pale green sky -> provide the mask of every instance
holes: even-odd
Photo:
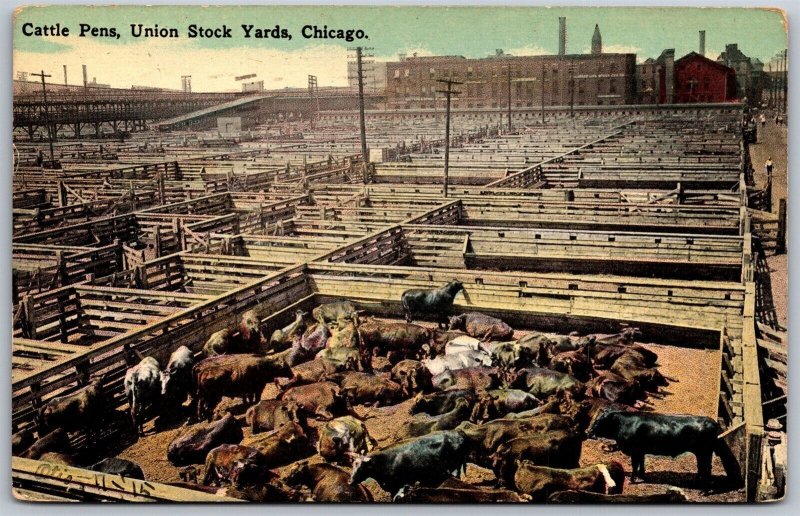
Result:
[[[346,84],[347,48],[359,44],[370,47],[378,60],[396,59],[397,53],[456,54],[472,57],[485,57],[500,48],[515,55],[555,53],[557,49],[558,16],[567,16],[568,53],[587,53],[595,23],[600,24],[605,52],[637,52],[639,59],[658,56],[664,48],[675,48],[678,57],[698,48],[698,30],[705,29],[707,54],[713,58],[729,43],[738,43],[742,51],[765,62],[788,45],[781,17],[779,13],[759,9],[482,7],[478,8],[407,7],[193,7],[152,7],[130,6],[109,7],[54,6],[23,9],[17,16],[14,29],[14,70],[31,72],[43,69],[63,81],[62,65],[67,64],[71,83],[80,83],[80,64],[87,64],[90,78],[122,88],[133,84],[179,88],[181,75],[192,74],[194,91],[212,91],[238,88],[232,76],[255,72],[268,88],[305,85],[307,74],[317,74],[321,86]],[[305,39],[300,35],[303,25],[363,29],[369,37],[361,42]],[[135,39],[129,34],[132,22],[179,28],[180,39]],[[45,25],[60,23],[73,31],[68,37],[26,37],[21,33],[24,22]],[[241,24],[272,29],[276,24],[292,33],[292,40],[244,39]],[[205,26],[229,25],[233,36],[229,39],[188,39],[187,28],[192,23]],[[80,23],[118,28],[120,39],[77,37]]]

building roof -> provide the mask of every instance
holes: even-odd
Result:
[[[698,59],[703,61],[707,64],[714,66],[727,73],[735,74],[735,71],[731,68],[723,64],[703,56],[696,52],[692,51],[679,59],[675,61],[676,68],[680,65],[684,63],[689,61]]]

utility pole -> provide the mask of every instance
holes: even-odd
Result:
[[[774,105],[774,82],[772,78],[772,70],[771,63],[768,63],[768,72],[767,76],[769,77],[769,96],[768,105],[773,108]]]
[[[542,73],[541,88],[541,119],[543,125],[545,122],[545,72],[544,69]]]
[[[310,98],[315,101],[316,110],[315,115],[311,120],[311,127],[314,128],[314,119],[319,117],[320,107],[318,92],[318,84],[316,75],[308,75],[308,89]]]
[[[41,77],[43,97],[43,106],[44,118],[48,134],[50,161],[51,166],[55,166],[52,128],[49,116],[49,109],[46,92],[45,78],[52,77],[49,75],[45,74],[43,70],[39,74],[33,73],[30,75]]]
[[[363,183],[367,185],[368,181],[369,159],[366,138],[365,111],[364,94],[364,88],[363,65],[362,59],[364,50],[370,50],[360,46],[355,48],[357,64],[359,109],[360,133],[361,147],[363,162]]]
[[[507,75],[507,81],[508,106],[507,116],[508,120],[507,122],[509,135],[512,131],[511,108],[511,68],[508,64]]]
[[[574,110],[575,90],[574,67],[572,64],[569,69],[570,73],[569,83],[570,95],[570,114],[571,118],[574,118]]]
[[[436,90],[440,93],[444,93],[446,96],[446,110],[445,133],[445,153],[443,185],[444,198],[448,198],[449,166],[450,130],[450,118],[451,96],[460,94],[462,92],[452,90],[452,85],[459,85],[464,83],[448,79],[440,79],[436,81],[447,85],[447,90]]]
[[[784,76],[783,77],[783,113],[786,114],[787,110],[787,104],[788,82],[788,66],[787,55],[788,49],[785,49],[783,53],[783,60],[784,64],[783,71]]]

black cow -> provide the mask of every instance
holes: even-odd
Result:
[[[547,500],[550,503],[593,504],[603,503],[606,504],[655,504],[678,503],[686,502],[687,498],[685,494],[681,489],[673,487],[668,487],[666,492],[646,495],[612,494],[603,494],[582,490],[573,490],[559,491],[550,495]]]
[[[645,455],[649,454],[675,457],[686,452],[691,452],[696,456],[698,468],[698,481],[701,485],[710,482],[713,453],[718,450],[719,443],[717,438],[721,431],[720,425],[711,418],[703,416],[659,414],[655,413],[606,411],[598,416],[589,429],[588,436],[606,438],[614,440],[622,452],[631,457],[632,472],[630,481],[644,480],[645,470]]]
[[[468,450],[468,440],[458,431],[439,431],[420,437],[401,441],[386,448],[355,459],[350,480],[351,485],[358,484],[369,478],[375,479],[381,487],[394,496],[403,486],[417,482],[424,486],[436,486],[454,474],[465,468]]]
[[[464,287],[460,281],[454,280],[445,285],[445,286],[435,290],[429,290],[413,289],[405,291],[401,296],[401,300],[407,322],[412,323],[414,315],[428,315],[433,316],[438,323],[440,327],[445,327],[448,323],[448,316],[456,296]]]

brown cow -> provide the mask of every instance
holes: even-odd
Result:
[[[292,465],[285,474],[284,479],[289,485],[304,485],[310,489],[314,500],[320,502],[372,502],[373,498],[368,489],[362,485],[349,485],[350,473],[334,465],[322,463],[309,465],[307,461],[302,461]]]
[[[345,370],[350,366],[354,366],[355,364],[340,363],[329,359],[320,357],[291,367],[294,374],[294,380],[290,383],[293,385],[299,385],[318,382],[322,380],[325,375],[337,373]]]
[[[92,439],[95,431],[101,427],[101,421],[105,415],[106,407],[105,402],[103,379],[98,378],[71,394],[51,399],[40,409],[39,413],[41,424],[41,430],[47,431],[59,428],[68,432],[82,430],[86,433],[88,439]]]
[[[313,414],[322,419],[326,420],[330,420],[334,418],[336,414],[342,414],[346,413],[348,409],[346,399],[342,390],[339,386],[332,382],[326,381],[311,384],[292,387],[281,394],[280,399],[287,401],[294,401],[306,414]]]
[[[472,409],[472,404],[465,398],[461,397],[455,400],[455,404],[452,410],[440,415],[432,416],[425,414],[415,416],[404,424],[400,431],[400,438],[405,438],[419,436],[427,434],[431,432],[442,430],[451,430],[457,427],[461,423],[469,418],[470,413]]]
[[[243,440],[241,444],[258,450],[263,456],[264,462],[270,469],[283,466],[307,456],[312,452],[306,432],[301,425],[295,422],[289,422],[272,432],[257,434]]]
[[[38,439],[34,442],[24,451],[19,456],[30,459],[38,459],[44,454],[49,452],[66,453],[70,451],[71,447],[67,432],[60,428],[58,428]]]
[[[617,462],[613,461],[607,464],[597,464],[581,468],[569,469],[562,469],[540,466],[526,460],[522,460],[519,465],[513,478],[513,485],[516,490],[531,496],[534,502],[545,502],[551,494],[561,491],[570,490],[584,490],[604,494],[622,494],[624,482],[624,468]]]
[[[515,471],[520,461],[527,460],[538,465],[561,468],[578,468],[582,447],[582,433],[572,429],[555,430],[538,434],[530,434],[501,444],[491,458],[493,470],[498,480],[509,486],[513,485]]]
[[[215,356],[202,360],[193,367],[193,376],[195,388],[195,401],[197,405],[197,415],[198,419],[206,418],[210,420],[214,408],[223,396],[244,398],[245,403],[253,403],[258,399],[266,384],[280,377],[292,377],[292,371],[284,362],[273,357],[268,357],[255,354],[232,354]]]
[[[294,321],[285,327],[274,331],[271,336],[269,344],[270,349],[278,351],[291,346],[295,339],[300,338],[306,328],[306,318],[308,314],[301,310],[296,310]]]
[[[486,391],[501,386],[501,370],[497,368],[481,367],[472,367],[462,369],[445,371],[433,377],[432,381],[434,388],[441,390],[454,389],[471,389],[477,391]]]
[[[407,359],[399,362],[391,369],[391,378],[401,386],[403,395],[409,397],[416,393],[430,392],[432,390],[431,373],[420,361]]]
[[[246,413],[245,418],[246,423],[251,429],[252,433],[256,433],[268,431],[278,428],[289,422],[295,422],[299,421],[298,413],[300,410],[299,406],[294,402],[282,400],[261,400],[255,405],[249,408]]]
[[[370,405],[376,407],[395,404],[403,400],[402,387],[395,382],[384,377],[364,372],[347,372],[329,376],[325,379],[339,382],[343,392],[351,404]]]
[[[468,422],[461,423],[456,429],[462,433],[472,444],[473,452],[476,456],[476,463],[480,465],[490,465],[489,456],[497,450],[500,445],[511,440],[525,437],[529,435],[558,430],[568,430],[573,428],[575,423],[570,417],[554,414],[543,414],[525,419],[501,419],[478,425]]]
[[[326,423],[319,430],[319,439],[317,445],[317,451],[326,461],[334,463],[350,462],[353,453],[358,454],[365,454],[378,444],[370,435],[364,423],[352,416],[342,416]]]
[[[172,464],[179,466],[190,464],[202,463],[210,450],[220,445],[237,443],[242,440],[243,434],[241,428],[231,413],[227,413],[225,417],[217,421],[206,423],[200,423],[190,426],[173,440],[168,446],[167,457]]]
[[[262,353],[265,349],[266,342],[260,328],[260,319],[256,310],[250,310],[244,313],[238,327],[238,333],[231,329],[227,328],[214,333],[208,339],[203,348],[204,354],[208,357],[224,354],[243,353]]]
[[[659,388],[669,386],[669,381],[654,367],[645,367],[645,362],[641,354],[636,351],[629,351],[622,354],[613,364],[610,371],[628,380],[635,382],[648,392],[658,392]]]
[[[569,351],[556,354],[551,360],[549,364],[550,369],[570,375],[580,381],[585,382],[593,377],[594,369],[588,353],[588,346],[582,346],[578,351]]]
[[[305,501],[298,491],[289,487],[281,480],[276,476],[270,476],[265,483],[256,485],[236,486],[227,486],[216,490],[217,496],[225,496],[258,503],[298,502]]]
[[[513,328],[501,320],[478,312],[470,312],[455,316],[449,317],[449,330],[462,330],[471,336],[485,341],[492,340],[509,340],[513,335]]]
[[[312,312],[313,318],[322,324],[327,324],[336,323],[341,316],[349,317],[356,313],[356,309],[352,302],[346,300],[344,301],[322,304],[313,309]]]
[[[25,429],[15,432],[12,436],[12,455],[16,456],[28,449],[35,441],[33,432],[29,429]]]
[[[219,485],[229,484],[240,485],[256,485],[264,483],[272,474],[269,470],[264,456],[257,449],[237,444],[224,444],[213,449],[208,453],[205,463],[205,475],[202,483],[207,486],[212,484]]]
[[[364,346],[372,350],[376,354],[386,356],[393,365],[404,359],[418,359],[429,354],[432,342],[432,335],[431,330],[415,324],[396,322],[386,322],[370,319],[363,323],[359,327]]]

